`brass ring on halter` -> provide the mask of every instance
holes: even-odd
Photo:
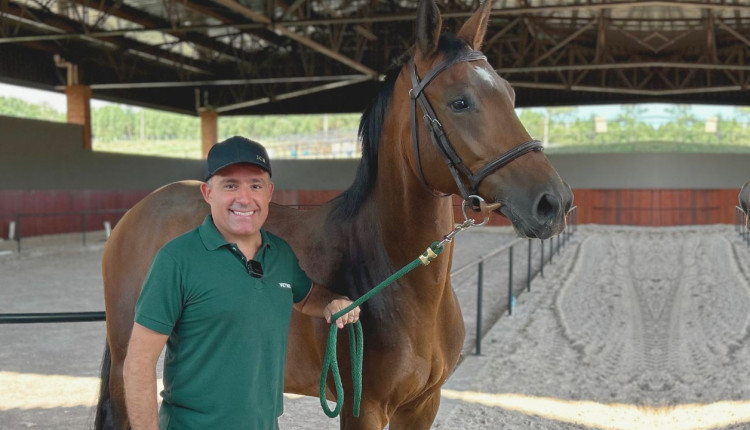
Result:
[[[462,209],[465,221],[468,218],[465,210],[467,202],[471,201],[471,209],[475,212],[481,213],[483,217],[483,222],[480,224],[473,224],[476,225],[485,225],[488,221],[491,213],[503,205],[500,203],[488,203],[481,197],[477,195],[470,195],[462,204]],[[478,202],[478,205],[474,205],[473,201],[475,198]]]

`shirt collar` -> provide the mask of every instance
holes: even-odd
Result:
[[[198,228],[199,235],[203,243],[207,250],[212,251],[224,246],[230,245],[217,229],[214,223],[211,215],[207,215],[202,224]],[[271,249],[272,247],[269,235],[262,227],[260,231],[262,240],[261,248],[266,248]]]

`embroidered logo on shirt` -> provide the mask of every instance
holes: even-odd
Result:
[[[279,282],[279,286],[282,288],[286,288],[291,289],[291,285],[290,284],[281,282],[280,284]]]

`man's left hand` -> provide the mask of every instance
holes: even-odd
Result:
[[[353,302],[349,299],[345,297],[341,297],[332,300],[324,309],[324,316],[327,322],[331,324],[331,319],[333,315],[351,305]],[[356,307],[336,320],[337,328],[342,329],[347,324],[351,324],[357,322],[359,319],[360,311],[360,307]]]

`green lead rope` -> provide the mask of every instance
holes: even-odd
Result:
[[[328,337],[326,350],[320,382],[320,390],[319,395],[322,408],[327,416],[333,418],[339,415],[343,405],[344,395],[336,354],[337,332],[336,320],[364,302],[412,270],[420,265],[427,265],[443,251],[444,246],[435,241],[430,247],[416,259],[392,275],[355,301],[349,306],[333,315]],[[352,364],[352,376],[354,395],[353,415],[359,418],[362,388],[363,335],[361,323],[358,321],[347,326],[350,340],[350,353]],[[331,411],[326,401],[326,382],[329,370],[332,374],[336,391],[336,407]]]

